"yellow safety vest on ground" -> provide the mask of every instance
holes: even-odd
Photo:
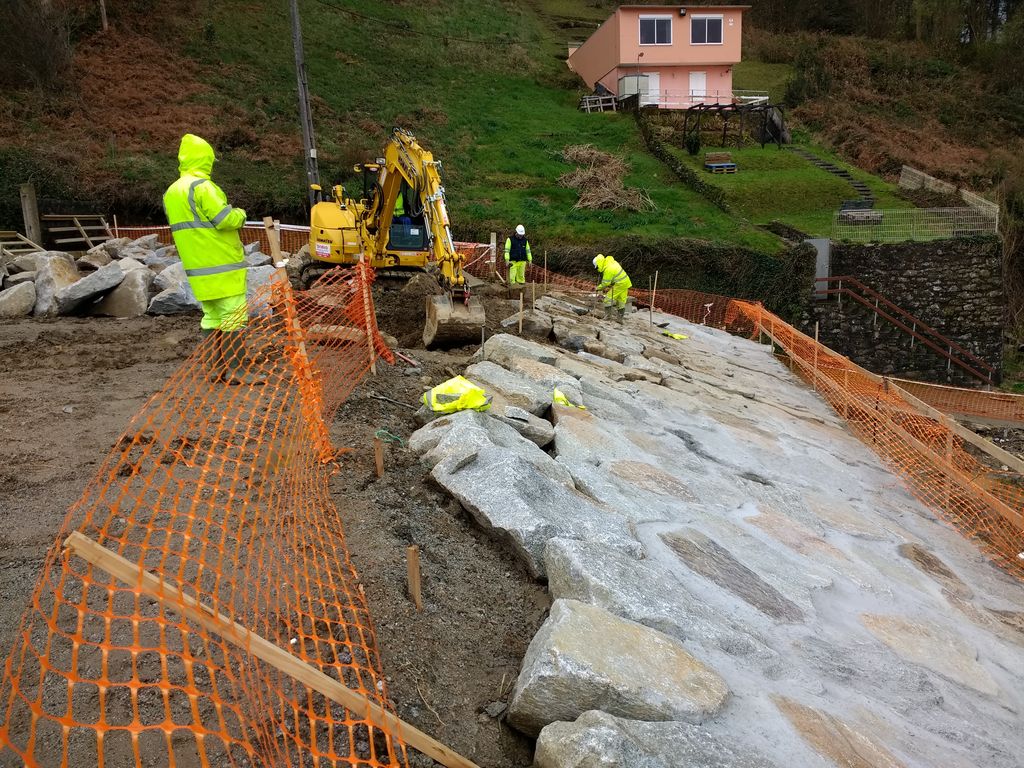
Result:
[[[246,263],[238,231],[244,224],[247,215],[243,209],[234,208],[228,203],[225,193],[209,178],[215,158],[213,147],[200,137],[187,133],[182,139],[178,155],[180,178],[169,187],[163,198],[164,207],[175,243],[196,299],[200,301],[208,301],[246,293]]]
[[[485,390],[461,376],[458,376],[434,387],[423,394],[422,401],[431,411],[438,413],[452,413],[465,410],[487,411],[490,407],[492,398],[486,394]]]

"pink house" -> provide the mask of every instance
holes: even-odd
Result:
[[[766,94],[736,94],[732,87],[732,66],[741,61],[742,15],[751,6],[725,6],[624,5],[619,7],[585,43],[569,49],[568,66],[590,86],[600,90],[599,86],[620,97],[640,92],[642,103],[680,109],[698,103],[731,103],[741,100],[766,100]]]

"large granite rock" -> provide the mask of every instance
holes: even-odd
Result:
[[[29,281],[12,286],[0,291],[0,318],[15,318],[30,315],[36,302],[36,290],[33,282]]]
[[[483,361],[469,366],[465,374],[466,378],[488,391],[498,393],[511,405],[521,408],[538,417],[547,411],[552,401],[552,390],[523,376],[514,373],[501,366],[489,361]]]
[[[409,444],[428,464],[433,463],[432,478],[458,500],[484,529],[507,541],[535,577],[544,577],[543,551],[547,540],[556,536],[591,540],[640,557],[643,549],[632,533],[627,520],[612,510],[600,507],[576,490],[566,469],[510,427],[481,413],[467,411],[431,422],[413,435]]]
[[[156,290],[162,292],[179,286],[183,284],[187,284],[187,277],[183,264],[179,261],[175,261],[157,275],[154,284]]]
[[[540,447],[546,446],[554,440],[554,428],[551,423],[530,413],[524,409],[510,405],[504,405],[497,409],[492,403],[492,408],[488,411],[489,415],[514,429],[521,435]]]
[[[529,646],[509,706],[509,724],[533,736],[551,722],[574,720],[586,711],[600,707],[611,714],[626,718],[655,721],[680,720],[699,723],[719,712],[730,694],[724,679],[688,653],[678,641],[655,630],[618,617],[598,607],[571,600],[556,600],[549,616]]]
[[[80,307],[94,301],[120,284],[124,278],[125,274],[119,263],[112,261],[72,284],[60,290],[56,296],[57,310],[59,314],[70,314]]]
[[[522,330],[524,334],[542,339],[547,339],[552,331],[553,322],[551,316],[541,311],[525,309],[521,312],[517,312],[501,321],[501,327],[510,329],[519,327],[520,319],[522,320]]]
[[[686,531],[661,534],[662,540],[688,567],[706,579],[740,598],[758,610],[779,621],[796,623],[804,620],[804,613],[795,603],[788,599],[753,571],[745,566],[731,553],[712,539],[698,531],[691,529]]]
[[[5,278],[3,284],[6,289],[26,282],[34,282],[37,277],[37,273],[33,271],[27,271],[9,275]]]
[[[766,645],[765,641],[689,592],[666,566],[654,559],[640,560],[587,541],[551,539],[545,549],[545,564],[551,596],[557,599],[573,599],[601,607],[617,615],[652,628],[685,642],[694,642],[705,648],[719,650],[731,656],[745,658],[769,677],[776,677],[783,667],[780,655]]]
[[[550,394],[557,388],[574,404],[584,404],[582,389],[578,380],[564,371],[551,365],[528,358],[514,358],[511,363],[510,370],[543,388]]]
[[[552,348],[541,344],[505,334],[499,334],[486,340],[482,358],[509,369],[514,358],[528,358],[551,365],[556,362],[557,357]]]
[[[127,272],[119,285],[91,309],[92,314],[122,318],[138,317],[146,314],[149,306],[149,291],[155,275],[143,266],[141,269],[132,269]],[[123,259],[120,264],[125,264]]]
[[[781,713],[789,720],[793,727],[812,748],[835,765],[853,768],[905,768],[905,764],[897,758],[873,736],[856,729],[838,718],[784,697],[774,697],[774,703]]]
[[[991,696],[997,696],[1001,690],[991,675],[978,661],[978,652],[953,631],[929,622],[913,621],[897,616],[863,614],[860,619],[868,630],[905,660],[921,665],[958,683]]]
[[[582,714],[575,722],[556,722],[546,726],[541,732],[536,745],[535,766],[541,768],[774,768],[774,764],[752,748],[739,741],[723,742],[704,727],[683,722],[649,722],[619,718],[602,711],[591,710]]]
[[[81,276],[77,268],[71,260],[63,255],[50,255],[46,258],[39,258],[37,262],[38,266],[37,275],[35,282],[36,298],[34,312],[35,316],[52,316],[58,314],[57,296],[59,292],[72,285],[79,280]]]
[[[201,304],[194,296],[189,283],[185,280],[157,293],[150,302],[147,313],[158,315],[166,315],[193,312],[201,309]],[[161,275],[157,275],[154,284],[155,286]]]
[[[159,235],[155,234],[150,234],[135,239],[126,245],[132,248],[151,251],[155,250],[161,246],[159,239]]]
[[[54,258],[59,258],[74,266],[74,259],[70,254],[60,251],[42,251],[37,252],[22,254],[9,261],[6,266],[10,274],[32,271],[37,272],[43,264]]]
[[[272,265],[249,267],[246,271],[246,292],[251,314],[259,314],[265,312],[271,302],[270,286],[278,270]]]
[[[76,263],[80,271],[93,271],[109,264],[112,260],[110,254],[104,249],[97,247],[97,249],[92,249],[80,257]]]

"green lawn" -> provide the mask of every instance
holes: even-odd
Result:
[[[693,237],[775,252],[779,239],[723,212],[681,184],[645,151],[632,117],[616,114],[582,114],[577,108],[578,84],[564,65],[565,48],[558,29],[545,22],[546,14],[565,14],[580,5],[563,0],[517,5],[496,0],[446,0],[443,14],[432,4],[383,4],[366,0],[346,0],[344,7],[396,26],[383,27],[310,0],[300,2],[309,80],[324,182],[351,181],[353,163],[377,156],[393,125],[407,126],[442,163],[457,237],[483,237],[493,229],[503,231],[522,221],[541,243],[545,237],[584,242],[618,234]],[[266,5],[261,13],[250,13],[251,2],[228,0],[208,5],[209,25],[199,24],[186,46],[189,53],[216,73],[214,94],[204,97],[225,109],[243,108],[265,126],[294,134],[297,113],[287,4]],[[558,186],[557,177],[573,168],[559,157],[563,146],[586,142],[627,158],[632,170],[625,183],[646,189],[658,207],[654,212],[574,211],[576,192]],[[262,166],[225,154],[225,184],[258,184],[270,203],[287,195],[301,199],[301,157],[294,151]],[[592,9],[587,18],[604,17]]]
[[[737,174],[712,175],[703,170],[704,152],[720,151],[706,146],[698,156],[692,157],[682,150],[674,149],[677,155],[703,175],[706,180],[724,189],[730,208],[756,225],[776,220],[814,236],[829,236],[834,213],[843,201],[856,198],[856,194],[847,182],[818,168],[789,150],[769,145],[764,149],[759,148],[729,149],[738,167]],[[809,150],[821,157],[851,171],[854,178],[865,182],[876,195],[876,208],[911,208],[908,202],[896,196],[892,186],[877,177],[854,169],[820,147],[810,145]]]
[[[788,81],[793,75],[793,67],[789,64],[773,64],[752,60],[745,60],[733,66],[733,88],[739,90],[756,90],[769,91],[772,103],[782,103]]]

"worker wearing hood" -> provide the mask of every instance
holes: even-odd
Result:
[[[203,310],[201,326],[205,334],[228,334],[244,328],[248,319],[246,300],[246,263],[239,232],[246,219],[245,210],[230,206],[225,194],[210,178],[216,156],[210,144],[198,136],[186,134],[181,141],[178,155],[180,178],[169,187],[163,198],[164,207],[175,243],[195,298],[201,303]],[[221,347],[227,377],[242,364],[240,351],[242,339],[219,338],[217,342]]]

